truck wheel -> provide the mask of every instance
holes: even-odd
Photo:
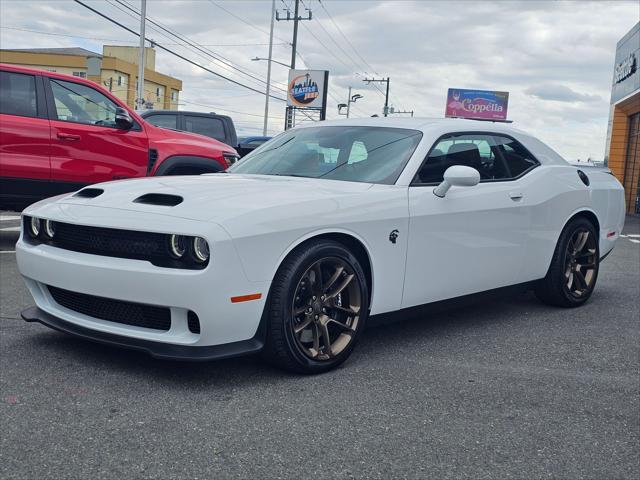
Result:
[[[584,217],[578,217],[568,223],[560,235],[552,260],[551,265],[545,278],[539,281],[535,289],[536,296],[545,303],[563,307],[574,307],[582,305],[590,298],[596,283],[599,269],[599,246],[598,235],[592,223]]]
[[[369,295],[364,271],[355,256],[340,243],[328,240],[315,240],[306,244],[289,255],[280,267],[273,281],[268,303],[266,353],[269,360],[281,367],[294,372],[309,374],[321,373],[336,367],[346,360],[353,350],[364,328],[369,308]]]

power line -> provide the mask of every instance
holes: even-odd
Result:
[[[212,74],[239,86],[264,95],[265,93],[257,89],[230,78],[212,70],[168,48],[158,43],[154,42],[155,46],[187,62]],[[140,34],[121,23],[111,18],[99,11],[79,0],[74,0],[75,2],[98,15],[107,20],[117,25],[131,33],[139,37]],[[270,97],[280,101],[286,101],[286,99],[272,95]]]
[[[200,48],[199,44],[189,39],[179,32],[170,29],[159,23],[153,19],[147,16],[146,20],[153,25],[168,33],[173,37],[186,43],[201,52],[219,62],[224,65],[220,65],[224,70],[232,71],[224,66],[225,64],[232,69],[237,71],[246,76],[262,84],[266,83],[261,77],[255,76],[259,74],[254,72],[248,73],[244,70],[236,66],[228,59],[218,53],[208,49]],[[119,4],[131,11],[139,17],[140,16],[140,12],[131,6],[128,2],[120,0],[114,0]],[[278,87],[273,87],[285,92],[285,89]],[[112,6],[118,7],[107,0]],[[167,36],[161,33],[165,37]]]
[[[100,41],[105,42],[128,43],[138,43],[137,41],[129,40],[116,39],[102,38],[78,35],[65,34],[42,31],[16,27],[0,26],[0,29],[11,30],[54,36]],[[270,43],[239,43],[235,44],[200,44],[201,46],[208,47],[243,47],[264,46],[268,46]],[[165,42],[164,45],[175,46],[182,46],[184,43],[169,43]],[[276,46],[291,45],[288,43],[275,43],[272,45]]]

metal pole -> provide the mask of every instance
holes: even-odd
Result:
[[[296,59],[297,37],[298,30],[299,8],[299,0],[295,0],[294,20],[293,37],[292,48],[291,69],[295,69],[296,63]]]
[[[390,79],[391,78],[387,77],[386,82],[386,89],[385,102],[384,113],[384,117],[387,117],[388,115],[388,109],[389,91],[389,87]]]
[[[265,110],[264,115],[263,136],[267,135],[268,122],[270,86],[271,76],[272,57],[273,37],[274,30],[275,12],[275,0],[272,0],[271,18],[270,27],[269,53],[268,56],[267,79],[266,91],[265,96]]]
[[[139,62],[138,69],[138,81],[137,96],[135,108],[140,110],[144,103],[144,80],[145,58],[145,35],[146,13],[146,0],[141,0],[140,32],[139,56],[138,61]]]
[[[351,95],[352,87],[349,87],[348,100],[347,107],[347,111],[346,118],[349,118],[350,109],[351,99]]]

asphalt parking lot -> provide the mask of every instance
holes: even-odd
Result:
[[[193,365],[154,360],[142,354],[90,343],[20,320],[18,313],[32,302],[18,275],[13,250],[19,221],[4,213],[0,218],[0,479],[65,478],[515,478],[639,478],[640,469],[640,218],[630,216],[617,248],[602,265],[597,288],[590,302],[580,309],[562,310],[542,305],[529,293],[489,300],[419,318],[369,328],[351,359],[338,370],[316,377],[295,376],[273,369],[256,357]]]

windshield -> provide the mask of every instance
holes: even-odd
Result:
[[[393,184],[397,179],[414,151],[422,136],[421,132],[415,130],[380,127],[345,126],[303,128],[286,132],[266,143],[227,170],[231,173],[294,176],[372,183]]]

